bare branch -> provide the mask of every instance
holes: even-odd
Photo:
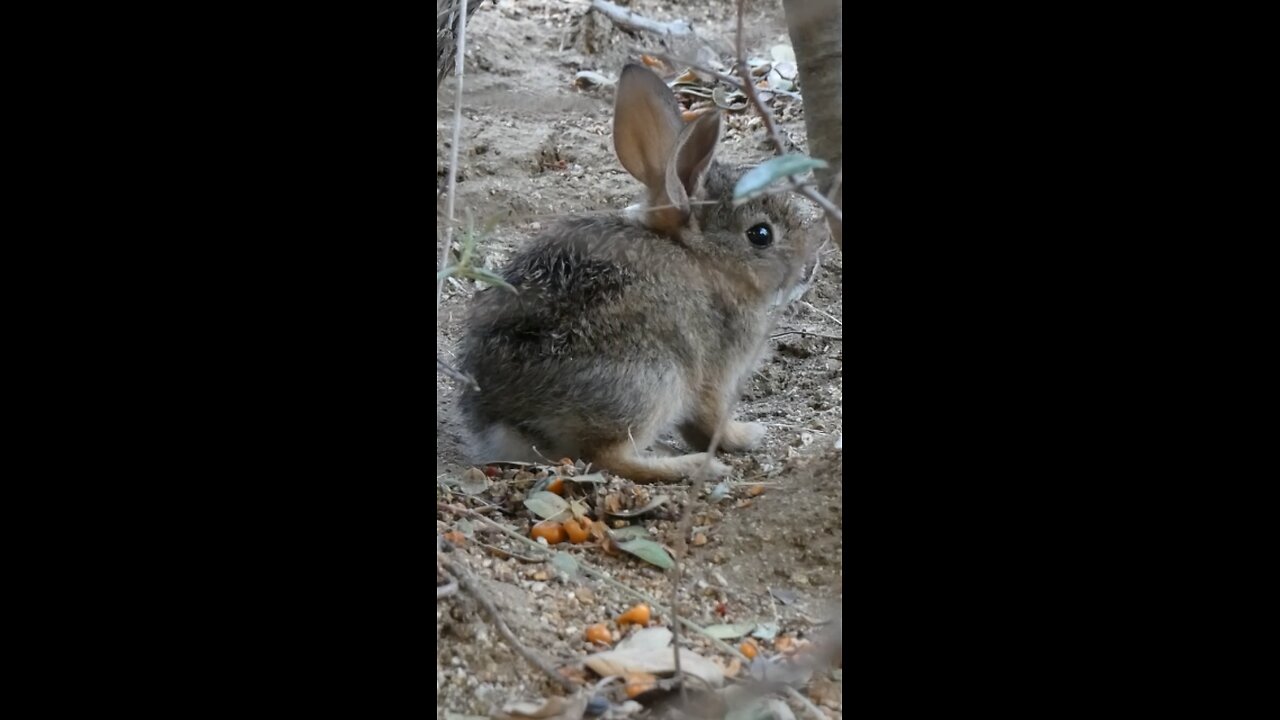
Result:
[[[448,220],[444,245],[441,251],[440,260],[437,272],[444,270],[452,244],[455,217],[456,183],[462,120],[461,108],[462,102],[464,67],[464,57],[466,34],[468,0],[460,0],[461,4],[458,21],[455,65],[457,82],[455,101],[453,134],[447,186],[447,212]],[[444,278],[439,278],[437,284],[436,304],[438,309],[444,284]]]
[[[823,208],[826,213],[837,222],[842,224],[842,211],[829,199],[821,194],[812,185],[801,185],[798,190],[801,195]]]
[[[633,11],[619,6],[607,0],[593,0],[590,8],[599,12],[621,28],[631,31],[653,33],[666,36],[681,36],[693,34],[693,28],[687,20],[679,19],[665,23],[646,18]]]
[[[449,583],[443,586],[437,586],[437,600],[456,595],[459,587],[456,580],[451,580]]]
[[[804,331],[793,330],[779,333],[769,336],[772,338],[778,338],[794,334],[817,337],[837,341],[842,341],[842,337],[823,334],[819,333]]]
[[[584,559],[579,559],[579,568],[586,575],[631,597],[649,604],[653,610],[660,614],[671,614],[671,609],[654,597],[621,582],[593,566]],[[469,508],[437,501],[437,510],[468,516],[503,534],[518,542],[547,555],[548,560],[554,551],[507,527]],[[752,662],[739,649],[712,635],[704,628],[689,620],[681,618],[677,623],[706,637],[709,643],[726,654],[748,664]],[[791,695],[815,713],[818,720],[826,720],[825,716],[805,698],[789,688]],[[757,694],[765,691],[768,686],[764,684],[757,684],[755,690]]]
[[[758,96],[745,59],[745,42],[743,34],[743,26],[744,4],[743,0],[738,0],[737,50],[738,56],[736,63],[738,71],[743,81],[739,87],[745,93],[760,115],[776,152],[780,156],[786,153],[785,145],[771,113]],[[801,195],[817,204],[837,222],[842,224],[842,212],[831,200],[825,197],[811,186],[801,184],[797,178],[791,177],[792,182],[799,186],[797,190]]]
[[[437,561],[446,571],[453,581],[457,583],[477,601],[486,612],[499,632],[511,647],[531,664],[542,672],[567,691],[572,693],[579,689],[578,685],[559,673],[549,664],[522,644],[509,629],[485,592],[479,588],[461,565],[452,565],[441,552],[437,552]]]
[[[467,385],[477,392],[481,389],[477,382],[468,375],[456,369],[437,358],[437,370],[443,374]]]

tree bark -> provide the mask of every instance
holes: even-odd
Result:
[[[834,192],[833,203],[842,210],[842,178],[839,187],[832,187],[832,181],[842,170],[842,0],[783,0],[790,38],[796,55],[810,156],[825,160],[829,167],[814,171],[820,190],[825,196]],[[827,220],[833,239],[842,251],[842,226],[828,215]]]

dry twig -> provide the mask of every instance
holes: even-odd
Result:
[[[665,23],[646,18],[631,10],[619,6],[607,0],[593,0],[591,8],[599,12],[621,28],[631,31],[646,32],[675,37],[693,34],[693,28],[687,20],[679,19]]]
[[[772,114],[758,96],[745,59],[745,46],[743,27],[744,0],[738,0],[737,43],[737,68],[743,80],[741,88],[760,115],[775,149],[776,154],[780,156],[786,154],[785,145],[774,121]],[[831,200],[821,194],[812,185],[802,184],[796,177],[790,177],[796,192],[823,208],[837,223],[842,223],[842,213]]]
[[[437,370],[445,375],[465,384],[477,391],[481,390],[478,383],[468,375],[456,369],[437,358]]]
[[[448,584],[441,586],[437,586],[437,600],[455,595],[457,592],[459,586],[456,580],[451,579]]]
[[[611,577],[578,557],[578,566],[584,574],[633,598],[647,603],[656,613],[672,615],[670,608],[652,596],[629,586]],[[437,509],[468,516],[478,520],[522,543],[549,555],[555,551],[534,541],[495,521],[467,508],[437,501]],[[728,655],[736,658],[746,665],[750,665],[751,661],[739,649],[708,633],[706,629],[689,620],[681,618],[679,624],[708,638],[710,644]],[[817,720],[827,720],[825,715],[805,697],[789,687],[787,692],[795,699],[811,711]],[[768,691],[768,686],[762,684],[754,690],[759,694]],[[673,614],[673,628],[675,623]]]
[[[842,341],[842,337],[806,331],[792,330],[771,335],[771,338],[778,338],[794,334],[817,337],[837,341]]]
[[[457,167],[459,159],[460,131],[462,120],[461,110],[463,87],[465,42],[468,0],[460,0],[461,4],[458,20],[455,66],[457,83],[456,89],[452,143],[447,185],[447,221],[445,241],[441,253],[438,272],[444,269],[448,262],[448,257],[452,244],[455,210]],[[444,278],[440,278],[437,283],[436,305],[438,309],[441,300]]]
[[[479,588],[461,565],[453,565],[441,553],[437,551],[437,561],[445,570],[452,581],[457,583],[477,601],[486,612],[501,635],[513,649],[530,663],[567,691],[571,693],[578,691],[578,685],[556,671],[551,665],[520,643],[508,627],[486,594]]]

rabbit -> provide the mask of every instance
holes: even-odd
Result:
[[[694,449],[704,451],[746,377],[756,368],[772,308],[801,294],[816,267],[816,252],[800,229],[799,216],[785,194],[769,195],[735,208],[731,202],[736,181],[747,168],[728,168],[713,159],[722,128],[718,111],[684,124],[671,89],[647,66],[626,64],[616,87],[613,146],[624,169],[647,188],[647,201],[619,213],[568,217],[546,229],[510,261],[501,274],[518,293],[491,286],[475,293],[460,351],[460,366],[481,389],[465,388],[458,404],[472,433],[472,453],[478,461],[577,458],[637,482],[667,482],[690,476],[708,460],[706,452],[662,458],[641,453],[664,432],[675,428]],[[718,447],[731,453],[756,447],[767,431],[762,424],[729,420]],[[708,469],[713,477],[725,476],[730,467],[712,458]]]

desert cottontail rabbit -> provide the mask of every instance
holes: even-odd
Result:
[[[531,460],[570,456],[639,482],[674,480],[692,474],[706,460],[705,451],[671,458],[642,454],[660,433],[675,427],[697,450],[705,450],[745,376],[754,370],[770,307],[799,287],[814,266],[815,252],[799,230],[798,218],[785,194],[770,195],[735,208],[731,203],[735,182],[746,168],[730,169],[712,159],[722,130],[718,112],[684,123],[670,88],[647,67],[631,63],[624,68],[617,87],[613,134],[615,150],[624,168],[648,188],[647,202],[622,213],[568,217],[549,227],[516,255],[501,274],[519,293],[489,287],[476,293],[461,351],[461,368],[475,379],[482,390],[465,389],[459,404],[472,430],[476,460]],[[766,431],[761,424],[729,421],[719,446],[729,452],[755,447]],[[713,459],[711,473],[722,476],[729,468]]]

